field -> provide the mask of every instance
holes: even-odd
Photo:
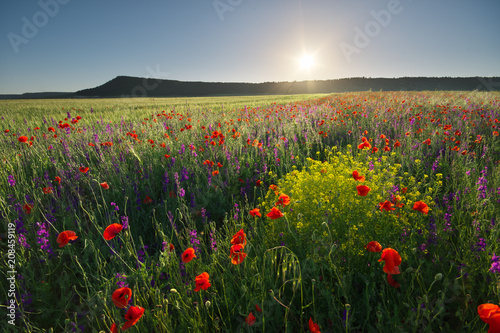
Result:
[[[500,328],[500,313],[493,314],[500,301],[500,94],[491,92],[368,92],[319,95],[130,99],[0,100],[0,220],[2,329],[6,332],[118,332],[120,328],[133,332],[483,332]]]

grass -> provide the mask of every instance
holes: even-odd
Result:
[[[487,303],[500,304],[500,281],[494,256],[499,253],[500,179],[499,94],[491,92],[368,92],[320,95],[131,99],[23,100],[0,101],[0,156],[4,166],[0,171],[0,247],[2,251],[2,307],[15,299],[15,327],[24,332],[109,332],[113,323],[121,327],[131,306],[145,309],[144,314],[128,331],[147,332],[291,332],[310,331],[309,318],[324,332],[421,332],[445,331],[470,332],[486,331],[488,326],[478,315],[478,306]],[[391,276],[399,286],[389,283],[380,254],[365,250],[368,241],[379,241],[382,247],[395,249],[402,258],[398,273]],[[231,262],[232,238],[241,229],[247,237],[238,265]],[[113,291],[125,286],[132,290],[131,302],[123,310],[112,302]],[[79,238],[59,248],[56,237],[65,230],[73,230]],[[115,223],[125,227],[111,241],[103,238],[105,227]],[[196,277],[207,272],[211,286],[195,292]],[[196,258],[184,264],[181,257],[186,248],[194,248]],[[356,186],[363,183],[373,189],[364,197],[357,195]],[[276,205],[284,216],[273,220],[265,215]],[[427,203],[428,214],[412,209],[418,200]],[[290,197],[290,204],[279,206],[275,201],[282,193]],[[378,202],[390,201],[396,210],[381,210]],[[351,176],[355,169],[367,178],[361,183]],[[15,263],[9,260],[9,248],[15,252]],[[358,149],[364,138],[371,148]],[[261,217],[249,213],[259,207]],[[14,286],[7,278],[15,276]],[[17,139],[26,136],[25,144]]]

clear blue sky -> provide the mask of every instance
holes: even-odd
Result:
[[[297,81],[312,79],[332,79],[350,77],[453,76],[500,76],[500,1],[496,0],[218,0],[105,0],[44,0],[36,1],[2,0],[0,4],[0,94],[48,91],[73,91],[98,86],[120,75],[192,81],[233,82]],[[310,68],[302,67],[299,60],[305,53],[314,58],[314,63]]]

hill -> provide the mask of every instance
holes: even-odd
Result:
[[[288,94],[330,93],[337,92],[363,91],[372,90],[394,91],[409,90],[415,91],[430,90],[461,90],[465,91],[478,90],[500,90],[500,77],[489,78],[479,77],[455,78],[446,77],[442,78],[413,77],[393,78],[345,78],[347,79],[283,82],[244,83],[210,82],[196,82],[153,79],[124,76],[119,76],[98,87],[78,91],[74,95],[89,97],[144,97],[193,96],[238,95]]]

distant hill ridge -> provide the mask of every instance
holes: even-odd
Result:
[[[410,91],[439,90],[470,91],[474,90],[485,91],[500,91],[500,77],[412,77],[390,78],[349,78],[326,80],[279,82],[248,83],[240,82],[211,82],[170,80],[124,76],[119,76],[99,86],[74,92],[45,92],[18,94],[0,95],[0,99],[18,99],[99,97],[105,98],[112,97],[172,97],[237,95],[304,94],[367,91],[397,91],[406,90]]]
[[[421,77],[385,78],[350,78],[329,80],[283,82],[243,83],[217,82],[199,82],[153,79],[125,76],[119,76],[104,84],[94,88],[77,91],[75,95],[79,96],[114,97],[140,97],[144,96],[153,97],[186,96],[242,95],[287,94],[331,93],[336,92],[364,91],[371,90],[375,91],[426,90],[460,90],[467,91],[478,90],[482,91],[493,90],[500,91],[500,77],[471,77],[457,78],[445,77],[439,78]]]

